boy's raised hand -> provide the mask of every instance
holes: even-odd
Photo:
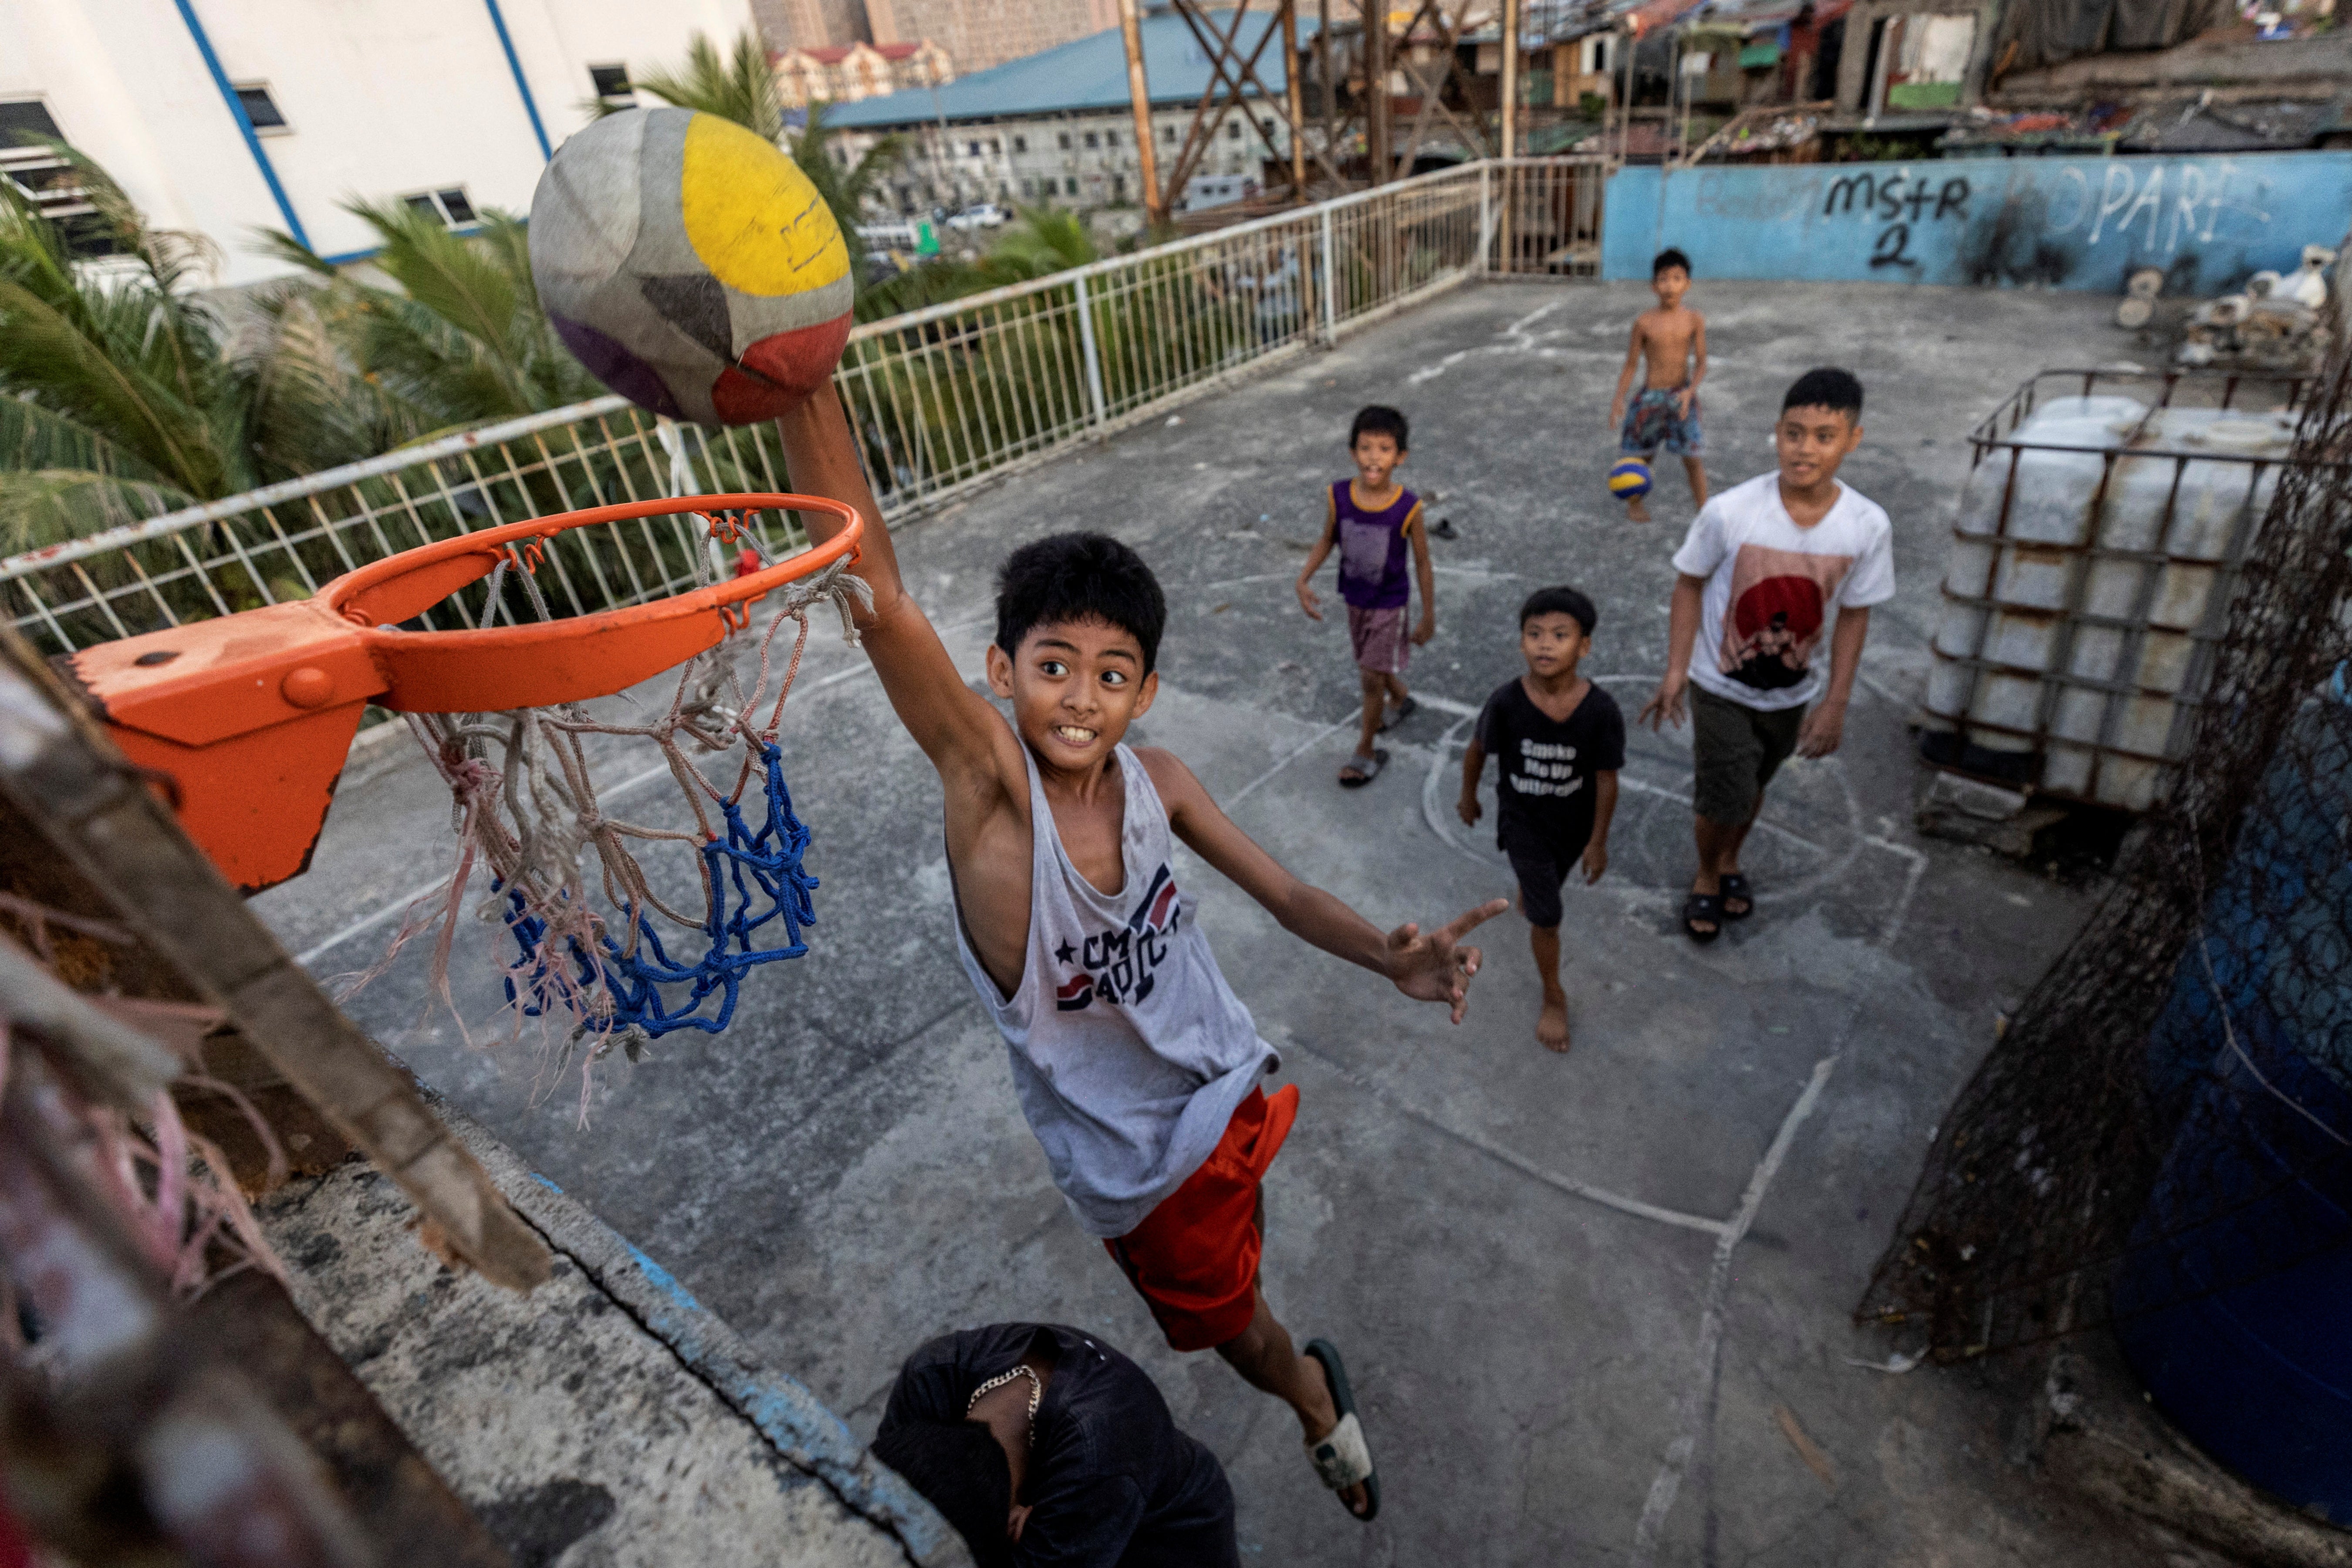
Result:
[[[1467,911],[1433,933],[1423,935],[1416,922],[1409,922],[1389,933],[1386,939],[1385,971],[1400,991],[1413,998],[1449,1004],[1452,1023],[1460,1024],[1466,1009],[1466,987],[1482,964],[1483,955],[1479,948],[1461,946],[1461,939],[1476,927],[1509,909],[1508,899],[1497,899]]]
[[[1307,578],[1302,577],[1296,584],[1297,595],[1301,607],[1310,618],[1319,622],[1324,618],[1321,611],[1319,599]]]

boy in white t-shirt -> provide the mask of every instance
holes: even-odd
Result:
[[[1681,914],[1685,932],[1702,944],[1754,910],[1754,891],[1740,868],[1740,852],[1772,774],[1791,753],[1817,759],[1836,751],[1868,626],[1868,609],[1895,595],[1890,522],[1884,510],[1835,479],[1840,465],[1860,442],[1863,387],[1846,370],[1810,370],[1789,389],[1774,432],[1779,468],[1717,496],[1702,510],[1673,560],[1679,574],[1672,598],[1667,673],[1639,717],[1653,728],[1684,722],[1686,695],[1694,729],[1696,876]],[[1815,657],[1826,633],[1830,648],[1826,679]]]

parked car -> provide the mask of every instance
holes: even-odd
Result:
[[[966,208],[944,220],[950,228],[966,232],[976,229],[998,227],[1010,221],[1010,215],[994,203],[982,203]]]

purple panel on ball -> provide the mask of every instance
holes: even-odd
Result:
[[[593,328],[549,310],[547,318],[562,341],[596,378],[613,391],[653,413],[674,419],[683,417],[675,398],[656,370],[617,341]]]

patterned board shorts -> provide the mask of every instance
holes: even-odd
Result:
[[[1367,608],[1348,605],[1348,621],[1353,656],[1360,668],[1368,671],[1402,676],[1405,672],[1410,654],[1405,607]]]
[[[1688,416],[1679,413],[1679,390],[1645,389],[1634,398],[1627,412],[1621,433],[1621,452],[1646,457],[1662,447],[1675,456],[1699,456],[1704,448],[1699,403],[1695,394]]]

